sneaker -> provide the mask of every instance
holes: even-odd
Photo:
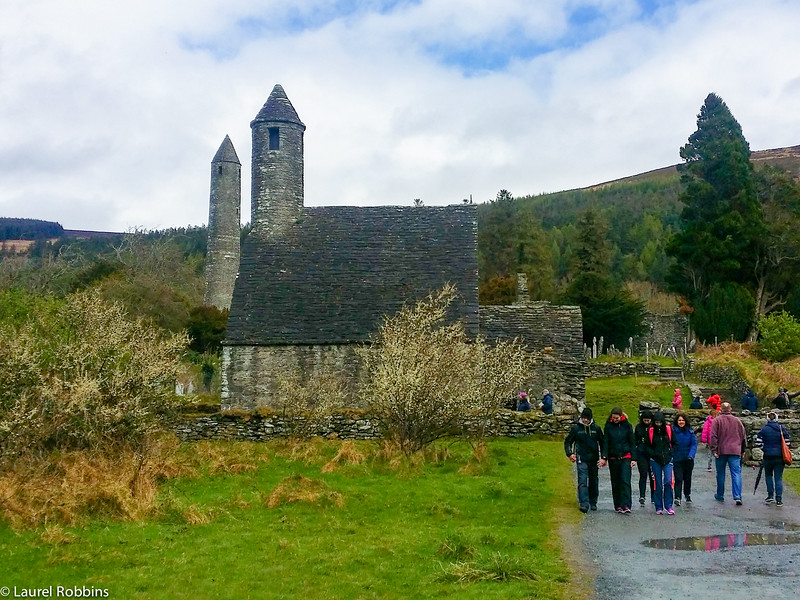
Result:
[[[724,498],[715,495],[714,498],[717,501],[722,503],[724,502]]]
[[[591,510],[594,511],[598,511],[597,506],[596,504],[592,504],[590,507]]]
[[[621,513],[623,512],[623,508],[621,507],[617,507],[616,510],[617,513]]]
[[[770,496],[765,499],[765,503],[767,504],[771,504],[775,502],[774,498]]]
[[[741,506],[743,503],[741,499],[735,499],[735,503],[737,506]]]
[[[675,513],[673,509],[671,508],[667,509],[666,510],[667,514],[670,515],[674,515]]]
[[[692,503],[692,500],[688,494],[685,498],[685,502],[688,503]]]
[[[582,513],[587,513],[589,509],[587,507],[582,506],[581,505],[580,510]]]
[[[663,513],[663,511],[661,510],[657,510],[656,513],[658,515],[662,515]]]
[[[645,497],[640,497],[639,500],[640,505],[643,506],[645,505]]]
[[[713,468],[712,470],[712,467],[709,466],[707,469],[707,472],[712,472]]]
[[[630,514],[632,512],[631,509],[632,508],[627,507],[623,509],[623,512],[626,514]]]
[[[681,506],[681,500],[680,498],[676,498],[674,501],[675,506]]]
[[[783,506],[783,502],[780,500],[778,500],[775,502],[776,506]]]

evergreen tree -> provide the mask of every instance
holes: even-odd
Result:
[[[619,349],[626,347],[628,343],[628,338],[641,334],[643,305],[632,298],[630,294],[614,281],[610,274],[611,256],[606,238],[607,226],[597,208],[591,207],[581,215],[577,225],[578,234],[571,280],[564,298],[565,302],[580,305],[583,318],[583,336],[586,343],[591,344],[593,338],[604,338],[606,346],[613,344]]]
[[[714,283],[736,282],[746,283],[752,280],[752,271],[756,258],[757,243],[763,235],[764,226],[761,208],[757,197],[754,171],[749,159],[750,149],[739,124],[721,98],[713,93],[708,95],[698,116],[697,129],[679,152],[685,162],[680,167],[684,189],[681,198],[684,208],[681,214],[681,231],[672,238],[667,250],[677,261],[668,274],[668,282],[674,290],[685,295],[695,302],[706,300]]]

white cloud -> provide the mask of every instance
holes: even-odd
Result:
[[[69,228],[123,230],[133,226],[162,227],[204,223],[207,218],[209,163],[224,135],[230,134],[243,165],[243,214],[249,215],[250,121],[264,103],[274,83],[282,83],[306,126],[306,198],[308,205],[409,203],[418,196],[428,204],[457,202],[471,194],[478,202],[493,197],[501,187],[521,195],[588,185],[678,162],[678,149],[694,129],[696,114],[707,93],[714,90],[726,100],[754,149],[797,145],[799,126],[800,77],[793,62],[800,53],[800,6],[788,0],[702,0],[661,4],[657,13],[639,21],[640,7],[632,0],[462,1],[440,0],[347,3],[315,2],[141,2],[129,6],[97,1],[30,0],[10,3],[0,29],[0,215],[57,220]],[[465,64],[475,54],[486,64]]]

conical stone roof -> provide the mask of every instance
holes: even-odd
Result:
[[[255,122],[282,122],[298,124],[305,130],[305,127],[280,84],[276,84],[266,102],[255,118],[251,123],[251,127]]]
[[[218,150],[212,160],[212,163],[223,162],[241,164],[233,145],[228,135],[226,135]]]

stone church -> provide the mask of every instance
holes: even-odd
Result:
[[[252,123],[252,151],[251,230],[239,247],[241,164],[227,135],[212,161],[205,303],[230,309],[226,338],[223,343],[222,409],[251,409],[274,404],[279,380],[291,373],[305,380],[328,368],[345,374],[355,390],[360,363],[355,350],[376,332],[383,316],[394,314],[404,303],[415,301],[451,282],[460,294],[451,316],[462,321],[469,336],[484,335],[489,339],[520,337],[537,357],[537,368],[530,378],[531,393],[538,394],[537,387],[548,387],[565,411],[583,402],[586,362],[583,356],[580,310],[576,307],[557,307],[545,302],[529,303],[522,285],[517,306],[508,307],[478,307],[477,217],[476,206],[462,204],[444,207],[353,207],[347,206],[305,207],[303,139],[305,127],[281,86],[277,84]]]

